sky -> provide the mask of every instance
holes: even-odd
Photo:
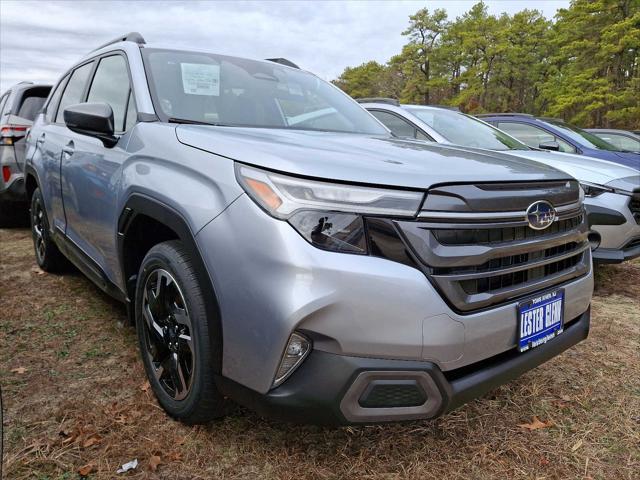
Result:
[[[254,58],[284,57],[327,80],[335,79],[347,66],[356,66],[373,59],[383,63],[400,51],[407,38],[400,34],[408,26],[408,17],[421,8],[445,8],[451,20],[473,7],[475,0],[406,1],[234,1],[170,1],[141,0],[125,2],[117,1],[67,1],[45,0],[24,1],[0,0],[0,92],[22,80],[53,83],[79,59],[96,47],[118,36],[131,31],[139,31],[149,44],[206,50],[217,53]],[[526,8],[536,8],[549,18],[553,17],[558,8],[567,8],[570,0],[485,0],[490,12],[496,14],[504,12],[511,14]]]

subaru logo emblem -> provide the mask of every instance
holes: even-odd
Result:
[[[543,230],[550,226],[556,220],[556,210],[549,202],[542,200],[530,205],[526,211],[525,219],[530,227],[535,230]]]

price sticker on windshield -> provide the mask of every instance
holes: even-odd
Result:
[[[220,88],[220,65],[206,64],[181,63],[182,83],[184,93],[192,95],[219,96]]]

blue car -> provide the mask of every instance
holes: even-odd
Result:
[[[640,170],[640,154],[626,151],[609,143],[597,136],[582,129],[566,123],[561,120],[542,117],[535,117],[529,114],[515,113],[476,115],[483,120],[510,134],[531,147],[568,153],[580,154],[614,162]]]

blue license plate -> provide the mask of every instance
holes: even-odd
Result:
[[[519,341],[518,346],[520,353],[543,344],[559,335],[563,331],[564,311],[564,290],[555,290],[527,300],[518,304],[518,323],[519,331],[518,335]]]

